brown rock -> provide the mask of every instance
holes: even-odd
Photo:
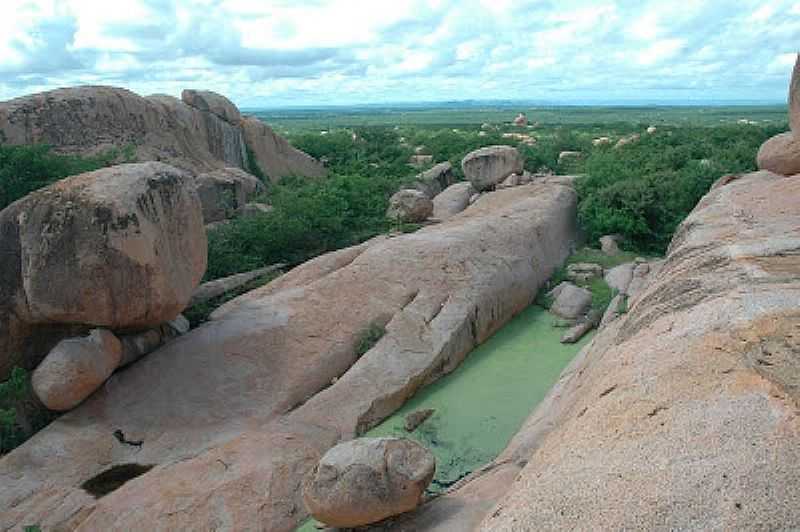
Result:
[[[67,339],[60,342],[45,358],[33,373],[31,380],[34,392],[41,402],[50,410],[67,411],[75,407],[101,386],[120,364],[122,357],[122,346],[119,340],[109,331],[102,329],[93,329],[88,337]]]
[[[775,136],[766,141],[760,148],[757,157],[757,162],[759,169],[769,171],[778,174],[788,176],[800,174],[800,137],[795,137],[792,132],[787,132]]]
[[[409,223],[416,223],[424,221],[432,215],[433,211],[433,202],[424,193],[417,190],[406,189],[396,192],[390,199],[386,215],[391,220]]]
[[[203,212],[204,223],[207,224],[231,218],[243,211],[247,202],[254,196],[264,190],[264,184],[257,178],[238,168],[225,168],[197,175],[195,181]]]
[[[176,168],[153,162],[116,166],[68,178],[31,194],[2,211],[0,215],[5,260],[0,265],[4,287],[0,297],[0,323],[12,316],[11,321],[38,327],[38,332],[29,331],[21,338],[0,328],[0,375],[21,357],[38,355],[27,351],[28,337],[64,323],[123,330],[152,327],[172,319],[182,311],[205,271],[206,261],[206,240],[199,200],[190,177]]]
[[[241,119],[240,113],[237,107],[227,98],[219,94],[209,91],[202,91],[186,89],[182,91],[181,100],[189,106],[199,110],[209,112],[231,124],[238,125]]]
[[[431,452],[412,440],[392,438],[361,438],[340,444],[328,451],[322,458],[304,487],[304,502],[314,518],[328,525],[343,528],[348,528],[366,525],[412,510],[418,506],[426,488],[431,481],[435,471],[435,460]]]
[[[800,54],[798,54],[794,68],[790,84],[788,101],[789,105],[789,118],[791,130],[796,138],[800,138]]]
[[[509,146],[489,146],[472,152],[466,155],[462,162],[462,167],[466,177],[477,191],[482,191],[492,187],[504,180],[513,173],[522,174],[523,170],[523,160],[516,148]]]
[[[327,172],[321,163],[309,155],[293,147],[282,137],[278,135],[265,123],[255,117],[245,116],[240,123],[247,146],[252,150],[256,162],[263,173],[273,182],[278,182],[282,177],[295,176],[317,178],[325,176]],[[254,169],[249,169],[254,173]]]
[[[413,432],[432,415],[435,413],[435,409],[424,409],[412,412],[405,416],[404,421],[404,429],[408,432]]]
[[[452,165],[448,162],[436,164],[433,168],[418,175],[415,180],[414,184],[414,188],[426,194],[428,198],[433,199],[441,192],[454,183],[455,178],[452,172]]]

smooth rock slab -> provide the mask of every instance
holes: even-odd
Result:
[[[413,440],[394,438],[361,438],[340,444],[331,449],[323,456],[304,487],[304,502],[314,518],[331,526],[349,528],[371,524],[414,509],[419,505],[425,490],[433,478],[435,471],[435,459],[432,453]]]
[[[67,339],[60,342],[46,357],[33,373],[32,384],[35,394],[48,409],[56,411],[67,411],[78,405],[102,385],[120,364],[122,357],[122,345],[117,337],[108,330],[94,328],[87,337]]]
[[[433,217],[442,220],[446,220],[466,209],[470,203],[470,199],[475,192],[470,182],[463,182],[454,184],[448,187],[433,199]]]

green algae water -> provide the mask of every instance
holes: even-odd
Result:
[[[472,352],[456,370],[422,390],[395,413],[365,435],[408,437],[416,440],[436,455],[436,475],[428,491],[438,493],[473,471],[492,461],[505,447],[535,407],[545,396],[569,362],[589,340],[589,335],[575,345],[563,345],[559,340],[565,330],[553,327],[554,317],[541,307],[533,305],[524,311]],[[406,432],[404,417],[408,414],[423,409],[434,409],[435,413],[411,433]]]
[[[433,452],[436,458],[436,473],[428,493],[439,493],[471,472],[492,461],[506,446],[525,420],[554,384],[562,371],[589,340],[590,334],[575,345],[562,345],[559,340],[565,329],[553,327],[554,317],[541,307],[533,305],[512,320],[485,342],[472,351],[457,369],[420,391],[394,414],[364,435],[368,437],[391,436],[412,438]],[[435,413],[410,433],[405,430],[405,415],[424,409],[434,409]],[[297,530],[304,532],[316,530],[311,520]]]

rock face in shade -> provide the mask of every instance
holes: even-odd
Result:
[[[289,176],[301,176],[313,178],[326,176],[327,172],[321,163],[307,154],[293,147],[282,137],[278,135],[265,123],[254,117],[245,116],[240,123],[247,146],[252,150],[255,159],[261,171],[273,182]]]
[[[767,170],[775,173],[788,176],[800,174],[800,137],[796,136],[791,132],[787,132],[775,136],[765,142],[759,150],[757,157],[758,167],[763,170]]]
[[[463,182],[454,184],[448,187],[433,199],[433,217],[440,220],[446,220],[463,211],[469,206],[469,201],[475,191],[470,182]]]
[[[567,369],[501,455],[454,490],[381,530],[492,530],[753,529],[793,530],[800,528],[800,429],[798,376],[800,273],[800,180],[757,171],[710,191],[676,232],[663,266],[629,302],[629,312],[606,324]]]
[[[264,190],[264,184],[255,177],[238,168],[225,168],[198,175],[195,180],[199,197],[201,202],[205,224],[216,222],[228,219],[237,214],[242,213],[248,201],[258,193]]]
[[[470,351],[532,302],[538,289],[567,256],[575,238],[576,194],[568,185],[543,182],[484,195],[481,201],[451,220],[399,236],[377,238],[362,245],[324,255],[217,309],[211,320],[118,373],[77,408],[56,420],[31,440],[0,459],[0,522],[13,529],[36,522],[44,529],[123,530],[209,530],[213,529],[291,531],[307,517],[300,484],[329,448],[379,423],[422,387],[456,368]],[[79,487],[83,482],[114,466],[127,463],[155,465],[152,469],[98,500]],[[374,324],[385,325],[386,335],[360,358],[355,347],[362,331]],[[144,442],[140,448],[121,444],[112,435],[119,428],[128,440]]]
[[[448,162],[444,162],[436,165],[432,168],[418,175],[414,183],[414,188],[424,193],[429,199],[433,199],[441,192],[454,183],[455,179],[452,170],[452,165]]]
[[[238,125],[241,119],[240,113],[237,107],[229,100],[225,97],[216,93],[209,91],[200,91],[187,89],[182,91],[181,97],[182,101],[191,107],[203,111],[209,112],[214,115],[233,125]]]
[[[32,384],[35,394],[48,409],[56,411],[68,411],[76,406],[102,385],[120,364],[122,359],[122,344],[109,330],[95,329],[87,337],[66,339],[60,342],[45,358],[32,374]]]
[[[116,166],[68,178],[29,195],[0,212],[0,246],[4,259],[0,265],[0,277],[3,287],[0,291],[0,324],[9,326],[0,328],[0,379],[17,362],[26,356],[31,338],[46,334],[46,330],[68,324],[126,330],[155,326],[174,318],[184,309],[205,271],[207,246],[200,203],[191,178],[182,171],[161,163],[152,162]]]
[[[338,445],[327,452],[312,473],[304,488],[304,501],[313,518],[330,526],[349,528],[371,524],[414,509],[418,506],[435,473],[435,459],[432,453],[413,440],[396,438],[359,438]]]
[[[489,146],[472,152],[466,155],[462,162],[462,167],[466,177],[477,191],[483,191],[504,181],[510,174],[523,174],[523,160],[516,148],[509,146]]]

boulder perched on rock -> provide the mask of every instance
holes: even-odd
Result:
[[[32,384],[35,394],[44,405],[51,410],[66,411],[75,407],[103,384],[119,365],[122,359],[122,346],[118,338],[108,330],[94,329],[87,337],[66,339],[60,342],[45,358],[32,374]]]
[[[237,125],[241,119],[240,113],[237,107],[227,98],[219,94],[209,91],[205,91],[191,90],[187,89],[182,91],[181,97],[182,101],[191,107],[204,111],[207,111],[231,124]]]
[[[418,175],[414,182],[414,188],[426,194],[430,199],[434,199],[441,192],[454,183],[455,179],[452,170],[452,166],[450,162],[444,162],[436,165],[432,168]]]
[[[567,278],[574,282],[584,283],[603,276],[603,269],[601,265],[594,263],[572,263],[567,266]]]
[[[0,277],[3,287],[0,291],[0,323],[20,323],[45,327],[72,324],[123,330],[152,327],[173,319],[183,310],[205,271],[207,247],[200,202],[191,177],[176,168],[160,163],[151,162],[116,166],[68,178],[28,195],[0,212],[0,249],[4,258],[0,265]],[[0,327],[0,375],[12,362],[10,355],[25,356],[26,335],[16,335],[13,327]]]
[[[466,155],[462,162],[462,167],[466,177],[477,191],[482,191],[492,187],[504,180],[513,173],[522,174],[523,170],[523,160],[517,149],[513,147],[500,145],[481,148]]]
[[[304,501],[313,517],[332,527],[349,528],[371,524],[414,509],[419,505],[426,488],[433,478],[435,471],[435,459],[432,453],[413,440],[394,438],[362,438],[349,441],[335,446],[324,455],[304,486]]]
[[[565,319],[576,319],[582,317],[589,310],[592,300],[592,295],[590,291],[584,288],[580,287],[568,282],[563,282],[551,292],[551,297],[555,298],[550,308],[551,312]]]
[[[760,148],[757,157],[757,163],[759,168],[763,170],[767,170],[778,174],[788,176],[800,174],[800,136],[795,136],[794,132],[787,132],[775,136],[766,141]]]
[[[195,180],[202,207],[204,220],[206,224],[228,219],[242,212],[249,199],[264,190],[264,184],[257,178],[238,168],[226,168],[198,175]]]
[[[451,185],[439,194],[433,200],[433,217],[440,220],[446,220],[466,209],[469,205],[470,199],[475,192],[470,182],[462,182]]]
[[[407,223],[417,223],[422,222],[429,218],[433,212],[434,205],[427,195],[417,190],[407,189],[403,189],[394,194],[390,199],[386,215],[389,219]]]
[[[260,170],[274,183],[284,177],[297,176],[316,178],[325,176],[327,172],[321,163],[309,155],[295,148],[285,139],[276,133],[265,123],[255,117],[245,116],[241,122],[241,128],[247,145],[252,151],[255,162]],[[250,172],[256,173],[256,168],[249,168]]]

